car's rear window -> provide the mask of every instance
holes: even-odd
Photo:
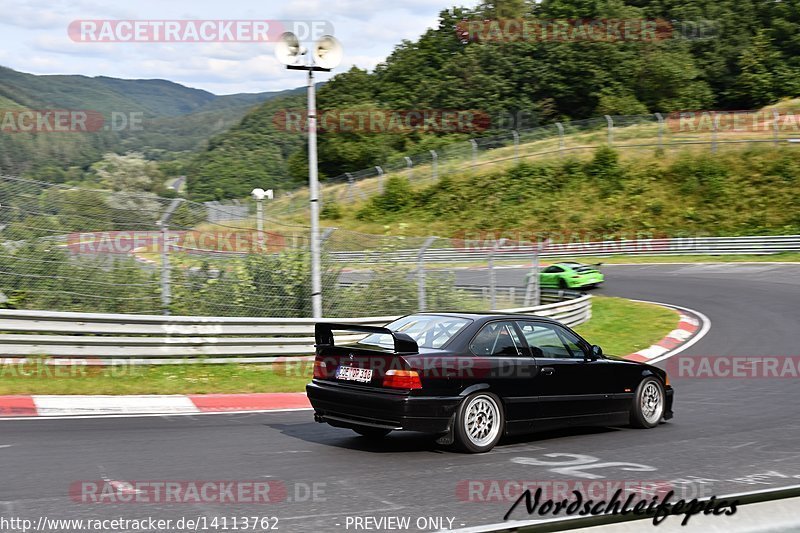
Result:
[[[592,272],[596,271],[596,268],[592,266],[581,266],[577,267],[573,267],[573,271],[574,270],[579,273],[583,273]]]
[[[440,348],[467,325],[472,320],[456,317],[432,315],[411,315],[397,320],[385,326],[393,331],[405,333],[414,339],[420,348]],[[372,334],[359,341],[362,344],[370,344],[385,347],[393,347],[393,338],[387,334]]]

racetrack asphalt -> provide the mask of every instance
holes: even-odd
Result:
[[[573,482],[634,480],[667,482],[690,497],[800,484],[800,397],[797,378],[673,378],[676,394],[675,419],[650,431],[625,428],[569,429],[507,440],[486,455],[464,455],[441,449],[427,437],[414,434],[393,434],[380,443],[370,443],[348,431],[313,422],[311,411],[256,414],[74,420],[0,420],[0,517],[98,519],[151,517],[169,519],[205,517],[206,522],[237,516],[278,517],[279,531],[355,531],[354,518],[409,517],[412,531],[439,529],[433,521],[417,528],[419,517],[443,517],[452,528],[500,522],[513,501],[483,502],[485,491],[466,494],[458,490],[471,480],[564,480]],[[798,357],[800,308],[800,266],[764,264],[605,266],[607,282],[597,293],[675,304],[699,311],[711,319],[711,331],[679,357],[778,355]],[[70,497],[70,488],[82,480],[143,481],[269,480],[286,489],[286,497],[275,503],[80,503]],[[525,269],[498,269],[498,286],[522,285]],[[485,272],[458,270],[459,283],[485,284]],[[520,520],[529,518],[519,507],[511,517]]]

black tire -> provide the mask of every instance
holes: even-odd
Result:
[[[353,431],[364,437],[369,439],[373,439],[377,440],[386,437],[391,431],[390,429],[386,429],[374,427],[364,426],[360,426],[358,427],[352,427]]]
[[[651,377],[647,377],[639,384],[634,395],[630,416],[630,422],[633,427],[640,428],[652,428],[658,425],[662,419],[665,407],[665,398],[664,387],[658,379]]]
[[[490,451],[499,441],[505,431],[505,421],[502,403],[496,395],[486,392],[479,392],[471,395],[463,400],[456,414],[454,432],[454,446],[457,450],[467,453],[484,453]]]
[[[569,288],[567,283],[563,278],[559,278],[558,283],[558,287],[563,290],[567,289]]]

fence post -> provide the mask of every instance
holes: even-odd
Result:
[[[514,156],[516,161],[519,162],[519,157],[520,137],[519,132],[516,130],[512,130],[512,132],[514,139]]]
[[[162,240],[161,247],[161,289],[162,311],[164,315],[170,315],[171,293],[171,272],[168,249],[169,245],[169,221],[174,212],[183,200],[182,198],[177,198],[173,200],[157,223],[160,227]]]
[[[712,137],[711,150],[714,154],[717,150],[717,143],[718,117],[715,113],[712,119]]]
[[[474,171],[477,165],[477,161],[478,147],[477,141],[474,139],[470,139],[469,141],[471,145],[472,149],[472,169],[474,173]]]
[[[664,129],[665,125],[663,117],[661,113],[657,112],[654,114],[658,121],[658,144],[659,148],[663,148],[663,143]]]
[[[427,250],[437,238],[433,236],[428,238],[427,238],[417,254],[417,270],[418,292],[418,309],[420,313],[426,311],[426,293],[425,278],[424,255]]]
[[[773,109],[773,115],[774,119],[773,126],[773,141],[776,146],[779,142],[779,123],[780,117],[778,111]]]
[[[532,266],[529,274],[524,303],[524,307],[535,306],[540,306],[539,269],[539,253],[542,248],[542,244],[540,242],[533,254]]]
[[[562,123],[556,121],[555,125],[558,130],[559,138],[559,150],[563,153],[565,146],[564,129]]]
[[[430,153],[432,157],[432,176],[435,181],[438,177],[438,155],[436,151],[434,150],[430,150]]]
[[[609,115],[603,115],[607,122],[607,135],[608,145],[611,146],[613,145],[613,130],[614,126],[612,117]]]
[[[408,178],[409,182],[412,181],[413,177],[413,162],[411,158],[407,156],[404,157],[407,166],[408,172]]]
[[[497,306],[496,303],[496,277],[494,267],[494,257],[496,253],[503,245],[507,239],[505,238],[501,238],[495,242],[488,256],[489,289],[490,295],[490,310],[495,310]]]
[[[379,192],[381,195],[384,191],[384,181],[383,179],[384,173],[383,169],[379,166],[376,166],[375,168],[378,174],[378,180]]]
[[[353,203],[354,199],[354,178],[350,172],[346,173],[345,174],[347,178],[348,188],[348,194],[350,201],[350,203]]]

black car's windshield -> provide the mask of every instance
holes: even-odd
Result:
[[[441,348],[457,333],[472,321],[464,318],[434,315],[411,315],[397,320],[385,326],[393,331],[405,333],[413,338],[420,348]],[[360,343],[392,347],[394,342],[389,334],[373,334],[364,338]]]

